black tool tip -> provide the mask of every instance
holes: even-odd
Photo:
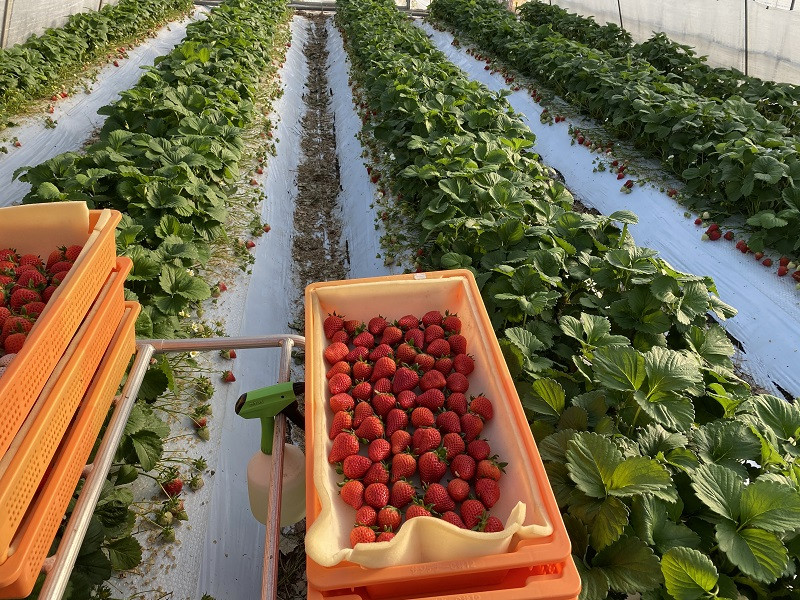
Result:
[[[243,393],[237,400],[235,406],[235,413],[238,415],[240,412],[245,403],[247,398],[247,393]]]

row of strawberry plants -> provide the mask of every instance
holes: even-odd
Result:
[[[705,63],[705,57],[698,57],[692,47],[675,42],[662,32],[656,33],[647,41],[635,45],[629,33],[612,23],[600,26],[594,19],[569,12],[560,7],[535,1],[520,6],[519,12],[522,19],[535,26],[549,26],[554,31],[568,38],[618,57],[631,56],[635,59],[646,61],[662,74],[674,76],[674,82],[690,84],[701,96],[716,98],[727,98],[734,95],[740,96],[755,106],[756,110],[767,118],[781,122],[795,134],[800,134],[800,112],[796,109],[800,99],[800,86],[787,83],[777,83],[746,75],[736,69],[711,67]]]
[[[387,0],[340,0],[336,17],[352,61],[351,76],[367,136],[372,136],[379,156],[388,157],[378,176],[407,213],[416,215],[424,243],[419,254],[426,268],[468,268],[473,271],[529,418],[567,527],[584,587],[582,598],[592,600],[643,591],[644,598],[787,597],[797,593],[794,579],[800,539],[800,471],[794,465],[794,439],[800,428],[800,409],[773,396],[754,396],[732,370],[733,349],[722,328],[706,319],[709,311],[724,319],[734,312],[717,298],[711,280],[677,273],[651,251],[635,246],[626,228],[636,217],[625,211],[606,217],[574,211],[572,198],[530,151],[534,137],[501,97],[467,79]]]
[[[752,105],[735,96],[722,101],[700,97],[690,88],[668,81],[650,66],[623,58],[615,58],[567,39],[547,28],[537,28],[520,20],[491,0],[437,0],[431,3],[431,16],[467,35],[482,49],[495,55],[523,74],[535,77],[622,137],[633,139],[636,145],[661,160],[666,167],[685,181],[690,201],[725,216],[743,215],[753,230],[747,244],[757,252],[771,246],[780,253],[795,256],[800,252],[800,241],[794,233],[800,224],[800,140],[790,136],[786,127],[759,114]]]
[[[0,51],[0,129],[9,117],[33,100],[59,92],[65,79],[79,73],[88,63],[104,56],[110,49],[140,37],[173,19],[192,10],[194,3],[190,0],[121,0],[116,4],[108,4],[100,10],[72,14],[64,26],[50,29],[38,36],[32,36],[25,42]]]
[[[285,1],[228,0],[201,21],[189,25],[185,40],[144,74],[137,85],[121,94],[119,101],[100,110],[108,116],[97,141],[82,152],[67,152],[34,167],[24,169],[21,178],[33,186],[24,203],[83,200],[92,208],[115,208],[124,214],[117,232],[117,253],[130,257],[135,265],[126,284],[126,296],[139,301],[143,307],[136,334],[145,337],[177,337],[214,335],[215,329],[196,323],[189,327],[184,318],[204,300],[226,289],[205,279],[212,277],[204,270],[217,244],[228,244],[229,205],[241,202],[237,185],[251,127],[262,122],[278,92],[274,79],[286,49],[286,24],[290,15]],[[141,558],[141,549],[131,533],[137,522],[134,511],[158,529],[164,542],[174,539],[173,518],[185,518],[177,466],[182,461],[198,472],[207,468],[202,458],[192,461],[164,455],[164,441],[171,432],[159,415],[190,411],[176,398],[182,385],[200,403],[190,415],[203,440],[208,404],[213,388],[209,377],[178,383],[179,374],[198,370],[198,364],[189,356],[178,366],[161,357],[148,372],[117,452],[116,459],[72,577],[71,598],[85,598],[115,570],[135,568]],[[168,498],[154,516],[135,506],[128,484],[153,470],[161,470],[157,478]],[[188,483],[192,489],[203,484],[197,472]],[[246,255],[245,245],[233,244]],[[165,401],[156,399],[166,391]],[[108,592],[101,587],[99,598]]]

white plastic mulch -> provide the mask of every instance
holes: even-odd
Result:
[[[35,114],[17,120],[18,125],[0,131],[0,145],[7,148],[9,154],[0,154],[0,207],[19,203],[30,189],[30,184],[12,179],[15,170],[21,167],[37,165],[63,152],[79,150],[82,146],[105,121],[106,116],[97,114],[98,109],[115,101],[121,92],[134,86],[141,76],[143,67],[151,66],[156,58],[166,54],[185,37],[186,25],[205,15],[208,10],[199,6],[194,16],[165,25],[153,38],[149,38],[129,52],[127,59],[118,59],[119,68],[110,63],[102,67],[96,75],[96,80],[87,82],[90,90],[88,94],[77,88],[75,94],[54,103],[54,114],[47,114],[46,109],[49,103],[42,103],[41,114]],[[57,123],[54,129],[45,126],[47,116]],[[10,142],[15,137],[21,142],[21,147],[16,147]]]
[[[722,299],[736,308],[740,314],[722,324],[743,346],[745,352],[739,353],[741,366],[757,383],[776,393],[776,384],[794,396],[800,395],[800,296],[791,277],[777,278],[777,257],[773,257],[775,265],[769,270],[749,256],[735,250],[733,241],[702,242],[700,237],[704,230],[685,217],[684,208],[651,185],[635,186],[629,196],[620,192],[621,183],[613,172],[593,172],[596,155],[581,146],[572,145],[567,122],[554,125],[543,125],[540,120],[542,108],[523,90],[510,94],[508,99],[513,108],[522,114],[525,122],[536,135],[536,149],[544,162],[562,173],[570,190],[585,204],[606,214],[625,209],[635,211],[640,221],[630,229],[638,244],[657,250],[662,258],[681,271],[713,277]],[[437,47],[470,77],[494,90],[509,89],[502,76],[485,70],[485,64],[452,45],[453,36],[446,32],[437,32],[429,24],[418,23]],[[572,120],[580,128],[594,125],[586,121]]]

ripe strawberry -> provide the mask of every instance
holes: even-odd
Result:
[[[425,516],[431,516],[431,512],[423,506],[417,504],[413,504],[406,510],[405,517],[406,521],[407,521],[413,518]]]
[[[383,483],[371,483],[365,488],[364,497],[365,503],[377,509],[381,509],[389,504],[390,494],[388,487]]]
[[[431,344],[434,340],[444,338],[445,333],[443,328],[438,325],[432,325],[425,328],[424,333],[424,338],[425,344]]]
[[[360,381],[362,382],[356,384],[350,392],[353,397],[358,400],[369,400],[372,395],[372,388],[371,384],[365,381]]]
[[[435,423],[435,419],[431,409],[423,406],[419,406],[413,410],[411,414],[411,423],[415,428],[428,427],[432,427]]]
[[[734,238],[734,234],[732,231],[728,231],[723,235],[724,239],[728,241],[732,241]]]
[[[795,281],[800,282],[800,270],[798,270],[793,273],[792,272],[792,277]]]
[[[353,338],[352,343],[355,346],[362,346],[368,349],[372,349],[375,344],[374,336],[368,331],[363,331],[357,335]]]
[[[355,405],[353,421],[353,427],[359,427],[366,418],[375,414],[371,404],[368,402],[360,402]]]
[[[255,247],[255,242],[251,240],[247,240],[245,244],[245,245],[247,249],[251,249]],[[256,185],[257,185],[257,182],[253,183],[252,182],[252,181],[256,181],[252,179],[251,184]]]
[[[357,526],[352,529],[350,535],[350,542],[353,549],[357,544],[364,543],[371,543],[376,541],[376,532],[370,528],[362,526]]]
[[[482,394],[473,398],[472,399],[469,406],[469,411],[481,417],[486,422],[493,418],[493,407],[491,401]]]
[[[438,430],[444,434],[450,434],[452,433],[457,434],[461,432],[461,427],[459,415],[452,411],[445,411],[436,415],[436,426]]]
[[[350,376],[351,370],[351,366],[348,362],[344,361],[339,361],[330,368],[326,374],[326,379],[331,379],[335,374],[339,373],[343,373]]]
[[[444,356],[436,360],[434,364],[434,369],[439,372],[445,376],[449,375],[453,368],[453,359],[448,356]]]
[[[341,432],[334,439],[328,458],[330,464],[341,462],[348,456],[357,454],[359,450],[359,441],[355,434],[346,432]]]
[[[442,519],[446,522],[450,523],[462,529],[466,529],[466,526],[461,518],[458,514],[453,511],[447,511],[442,515]]]
[[[472,457],[467,454],[460,454],[453,459],[450,466],[452,476],[468,481],[472,480],[476,471],[476,462]]]
[[[416,401],[417,406],[425,407],[433,411],[439,410],[444,405],[445,399],[444,393],[440,389],[432,388],[425,391],[421,394],[417,396]],[[434,371],[428,372],[433,373]]]
[[[376,414],[380,416],[386,416],[392,409],[396,407],[396,400],[394,395],[390,393],[383,393],[381,394],[376,394],[372,399],[372,405]]]
[[[368,323],[367,328],[370,333],[374,336],[381,335],[388,325],[387,321],[383,316],[372,317]]]
[[[449,333],[459,334],[462,327],[462,323],[460,318],[455,314],[450,314],[446,312],[443,320],[441,324],[444,330]]]
[[[755,260],[760,261],[763,257],[764,256],[763,252],[756,252],[754,255]]]
[[[388,542],[392,540],[395,536],[395,533],[387,531],[384,531],[377,535],[376,542]]]
[[[381,358],[386,357],[394,359],[394,351],[391,346],[387,344],[381,343],[372,350],[368,356],[369,360],[370,360],[376,363]]]
[[[354,399],[350,394],[343,392],[332,395],[329,401],[330,409],[335,413],[342,411],[348,411],[353,410],[355,403]]]
[[[484,518],[486,510],[482,503],[478,500],[468,499],[462,503],[460,511],[462,519],[468,529],[475,529],[481,522]]]
[[[432,505],[432,509],[440,513],[451,511],[455,508],[455,503],[449,495],[445,487],[438,483],[432,483],[427,488],[423,500],[426,505]]]
[[[762,261],[762,265],[766,267],[771,267],[773,263],[773,261],[769,258],[767,258]]]
[[[476,495],[486,508],[491,508],[500,499],[500,491],[499,484],[494,479],[488,478],[481,478],[476,480],[475,485],[475,491]]]
[[[425,351],[426,352],[435,358],[440,358],[451,354],[451,348],[449,342],[443,338],[436,338],[426,346]]]
[[[459,355],[466,354],[467,348],[467,340],[463,335],[459,334],[454,334],[447,338],[451,349],[451,353],[455,356]]]
[[[344,359],[349,352],[348,346],[340,342],[334,342],[326,348],[324,352],[324,357],[329,364],[332,365]]]
[[[417,385],[419,381],[419,375],[411,369],[407,367],[400,367],[396,372],[393,380],[392,389],[393,393],[397,394],[404,390],[413,390]]]
[[[378,416],[369,416],[362,421],[355,433],[359,438],[371,441],[375,439],[384,437],[384,425]]]
[[[462,437],[459,433],[445,433],[442,438],[442,447],[445,449],[446,453],[445,459],[449,461],[465,451],[465,444]]]
[[[447,384],[445,377],[441,372],[434,369],[434,370],[429,371],[422,376],[419,382],[420,389],[424,392],[430,389],[443,389]]]
[[[18,261],[19,266],[31,266],[35,268],[35,269],[39,269],[44,266],[44,264],[39,256],[32,254],[26,254],[21,256]]]
[[[10,335],[17,333],[28,333],[32,327],[33,323],[30,319],[24,316],[11,316],[6,318],[3,324],[2,335],[1,337],[3,341]]]
[[[397,349],[395,353],[395,357],[398,363],[404,363],[409,365],[413,364],[417,355],[417,352],[413,345],[409,343],[402,343]]]
[[[417,406],[417,401],[416,403],[417,395],[413,391],[407,390],[402,391],[396,396],[397,404],[400,408],[406,411],[410,411]]]
[[[18,263],[19,257],[15,250],[8,248],[0,249],[0,261],[7,261],[15,263]]]
[[[482,531],[487,533],[498,532],[503,531],[504,525],[502,521],[498,517],[494,516],[488,516],[482,529]]]
[[[162,483],[162,488],[164,492],[167,496],[171,498],[176,496],[182,492],[183,486],[183,481],[180,477],[176,477]]]
[[[2,328],[7,318],[9,318],[12,314],[8,308],[4,306],[0,306],[0,333],[2,330]]]
[[[344,411],[339,411],[334,414],[329,434],[329,439],[333,440],[336,436],[344,430],[351,429],[353,425],[352,413]]]
[[[345,457],[342,464],[342,472],[346,479],[361,479],[373,465],[373,462],[367,457],[356,454]]]
[[[366,347],[362,346],[356,346],[345,356],[345,360],[353,364],[359,360],[368,358],[369,351]]]
[[[398,327],[393,326],[389,326],[384,329],[380,342],[382,344],[393,346],[403,340],[403,334],[402,330]]]
[[[405,332],[404,339],[406,342],[413,345],[416,350],[423,347],[425,343],[424,340],[424,334],[422,330],[417,328],[412,328]]]
[[[480,438],[472,441],[467,444],[467,452],[471,457],[477,461],[482,461],[489,457],[491,451],[489,443],[485,440]]]
[[[469,389],[469,383],[466,376],[458,372],[453,372],[447,377],[446,384],[448,391],[464,393]]]
[[[416,472],[417,466],[417,462],[413,455],[406,452],[404,452],[393,455],[390,476],[391,484],[403,479],[411,478]]]
[[[460,417],[461,421],[462,432],[464,433],[466,443],[468,443],[480,435],[483,429],[483,422],[480,417],[472,413],[466,413]]]
[[[373,394],[382,394],[391,393],[392,383],[389,378],[380,378],[374,382],[373,387]]]
[[[371,379],[373,382],[384,378],[391,379],[395,375],[397,368],[394,359],[387,356],[377,359],[372,370]]]
[[[447,469],[447,464],[443,459],[445,452],[442,448],[441,450],[425,452],[418,460],[418,469],[421,483],[438,483],[444,475]]]
[[[71,245],[64,250],[64,260],[69,261],[74,263],[77,260],[83,249],[83,246],[79,245]]]
[[[10,307],[14,310],[18,310],[30,302],[40,302],[41,298],[40,294],[34,290],[26,288],[20,288],[12,293],[9,302]]]
[[[355,525],[357,526],[372,527],[376,525],[377,521],[377,514],[374,508],[368,505],[364,505],[356,511]]]
[[[420,323],[418,318],[413,315],[408,314],[404,316],[399,319],[397,323],[398,327],[404,331],[415,328],[418,328]]]
[[[451,498],[456,502],[460,502],[466,499],[470,492],[470,486],[468,482],[459,478],[454,478],[449,481],[447,485],[447,491]]]
[[[436,428],[430,427],[423,427],[416,429],[412,435],[412,448],[415,454],[420,455],[431,450],[438,448],[441,442],[441,434]]]
[[[346,345],[350,343],[350,337],[347,332],[342,329],[334,333],[331,338],[331,343],[338,343],[336,342],[342,343]]]
[[[387,466],[382,462],[376,462],[371,465],[369,469],[365,474],[363,480],[363,484],[367,486],[374,483],[388,484],[390,475]]]
[[[720,239],[722,236],[721,232],[718,230],[714,230],[706,234],[711,241],[716,241]]]
[[[363,359],[361,359],[352,365],[352,376],[354,380],[359,381],[369,380],[372,374],[373,368],[372,364]]]
[[[378,438],[369,443],[368,450],[367,450],[369,459],[374,462],[381,462],[389,457],[391,450],[390,442],[382,438]]]
[[[779,266],[784,267],[785,267],[789,264],[790,260],[788,257],[782,256],[779,260]]]
[[[429,311],[423,315],[422,320],[423,326],[427,327],[431,325],[441,325],[443,317],[438,311]]]
[[[477,478],[488,478],[499,481],[504,471],[505,463],[497,462],[494,458],[489,458],[478,462],[476,472]]]
[[[411,443],[411,434],[405,430],[398,430],[391,434],[391,450],[392,454],[398,454],[408,449]]]
[[[357,331],[363,324],[361,321],[352,319],[350,320],[345,320],[343,326],[344,330],[351,336],[357,335]]]
[[[27,334],[25,333],[13,333],[5,338],[4,345],[4,349],[7,354],[16,354],[20,352],[26,340]]]
[[[113,60],[113,64],[115,67],[119,67],[120,65],[119,61],[116,59]]]
[[[352,381],[350,376],[343,373],[337,373],[328,380],[328,384],[329,392],[333,395],[341,394],[348,391],[352,385]]]
[[[402,516],[399,510],[393,506],[386,506],[378,512],[377,519],[377,523],[379,528],[385,531],[387,530],[391,532],[395,531],[401,526]]]
[[[222,373],[222,381],[226,383],[231,383],[236,381],[236,379],[234,375],[231,370],[227,370]]]
[[[453,359],[453,367],[455,371],[464,375],[467,376],[474,371],[474,361],[472,357],[463,353],[461,354],[457,354]]]
[[[788,274],[788,268],[785,266],[780,266],[777,270],[777,275],[781,277],[782,277]]]
[[[385,435],[389,436],[397,430],[403,430],[407,428],[409,421],[408,415],[404,410],[397,408],[392,408],[386,415]]]
[[[392,484],[390,492],[390,504],[395,507],[402,508],[412,502],[416,497],[416,491],[413,485],[409,481],[401,480]]]
[[[56,264],[65,260],[64,253],[66,249],[65,247],[61,247],[51,252],[46,263],[46,269],[49,270],[51,269],[52,265]]]
[[[432,369],[433,369],[436,363],[436,359],[429,354],[424,353],[420,353],[415,356],[414,362],[419,368],[422,373],[426,373]]]
[[[455,392],[448,395],[445,404],[446,408],[456,413],[460,417],[467,413],[467,401],[466,396],[462,393]]]

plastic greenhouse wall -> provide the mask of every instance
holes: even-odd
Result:
[[[64,24],[70,15],[91,10],[98,10],[108,4],[116,4],[118,0],[0,0],[0,47],[5,48],[24,42],[32,35],[40,34],[50,27],[58,27]]]
[[[637,42],[645,41],[655,32],[663,32],[676,42],[693,46],[700,55],[707,55],[709,65],[736,68],[748,74],[765,79],[800,84],[800,0],[547,0],[531,0],[547,2],[586,16],[591,16],[601,23],[611,22],[623,25]]]

